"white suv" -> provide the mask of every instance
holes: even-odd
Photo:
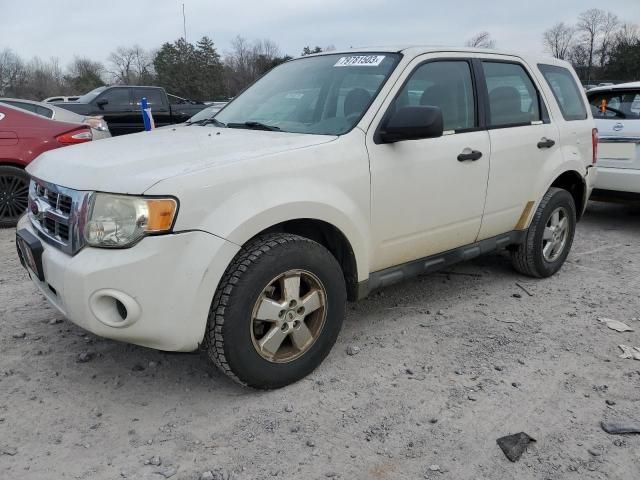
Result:
[[[345,315],[345,301],[365,297],[370,291],[501,248],[510,249],[516,270],[535,277],[547,277],[559,270],[569,253],[575,230],[592,188],[595,131],[585,96],[569,64],[551,59],[534,59],[488,51],[415,47],[362,50],[305,57],[276,67],[213,117],[187,127],[132,135],[44,154],[28,168],[31,177],[29,212],[18,224],[17,237],[19,253],[33,280],[50,302],[72,321],[97,335],[165,350],[188,351],[204,346],[215,363],[237,382],[259,388],[276,388],[300,379],[321,363],[335,342]]]
[[[598,177],[594,191],[594,198],[601,200],[614,200],[621,199],[640,200],[640,82],[636,82],[596,88],[589,91],[588,96],[599,133],[598,164],[597,163]]]

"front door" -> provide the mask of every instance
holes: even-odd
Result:
[[[398,94],[385,102],[367,135],[371,174],[372,272],[472,243],[476,240],[481,224],[489,170],[490,145],[488,132],[478,128],[479,120],[472,64],[464,55],[448,54],[442,56],[430,55],[417,58],[408,67],[399,82],[403,84]],[[443,117],[445,134],[440,138],[406,141],[389,144],[377,143],[375,131],[387,112],[403,106],[426,105],[440,107]]]

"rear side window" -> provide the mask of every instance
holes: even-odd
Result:
[[[160,89],[141,89],[137,88],[133,89],[134,95],[134,101],[136,105],[139,105],[141,101],[141,98],[146,97],[149,107],[158,107],[163,105],[163,98],[162,93]]]
[[[523,125],[529,125],[533,122],[541,121],[540,104],[538,93],[531,79],[521,64],[511,63],[482,61],[487,86],[489,102],[489,123],[491,127],[505,127]]]
[[[627,91],[613,91],[593,92],[589,94],[589,101],[591,105],[593,115],[595,118],[616,120],[623,119],[640,119],[640,90],[631,90]]]
[[[539,64],[538,67],[552,91],[559,106],[564,119],[568,121],[583,120],[587,119],[587,111],[585,106],[580,88],[576,83],[573,76],[569,70],[565,68],[551,65]]]

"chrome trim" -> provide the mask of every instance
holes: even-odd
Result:
[[[39,238],[50,245],[72,256],[78,253],[85,245],[83,233],[86,221],[86,216],[92,196],[92,192],[74,190],[37,179],[32,177],[29,188],[28,217]]]
[[[602,135],[599,139],[599,143],[633,143],[640,144],[640,137],[610,136],[602,137]]]

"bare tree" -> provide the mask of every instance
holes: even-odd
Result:
[[[626,45],[633,45],[640,41],[640,30],[637,24],[629,23],[623,23],[619,29],[616,34],[616,43]]]
[[[486,31],[478,33],[469,39],[465,44],[467,47],[478,48],[485,48],[490,49],[495,48],[495,41],[491,37],[490,33]]]
[[[20,86],[24,84],[26,79],[26,68],[21,58],[10,49],[5,49],[0,52],[0,95],[7,96],[16,96]]]
[[[580,14],[578,18],[577,30],[583,35],[583,39],[586,45],[586,49],[588,53],[587,74],[587,81],[589,82],[591,78],[592,69],[594,61],[594,55],[597,41],[601,34],[607,17],[606,13],[602,10],[593,8],[585,11]]]
[[[617,31],[620,26],[620,22],[617,16],[611,12],[607,12],[602,25],[602,36],[599,53],[600,55],[600,67],[603,68],[608,61],[611,47],[615,40]]]
[[[138,45],[131,47],[119,47],[109,55],[108,60],[112,67],[109,71],[115,83],[130,85],[149,83],[151,81],[153,68],[152,56]]]
[[[556,58],[564,60],[568,58],[573,41],[575,32],[575,30],[572,26],[567,25],[563,22],[559,22],[549,29],[544,32],[543,37],[543,41],[546,49]]]

